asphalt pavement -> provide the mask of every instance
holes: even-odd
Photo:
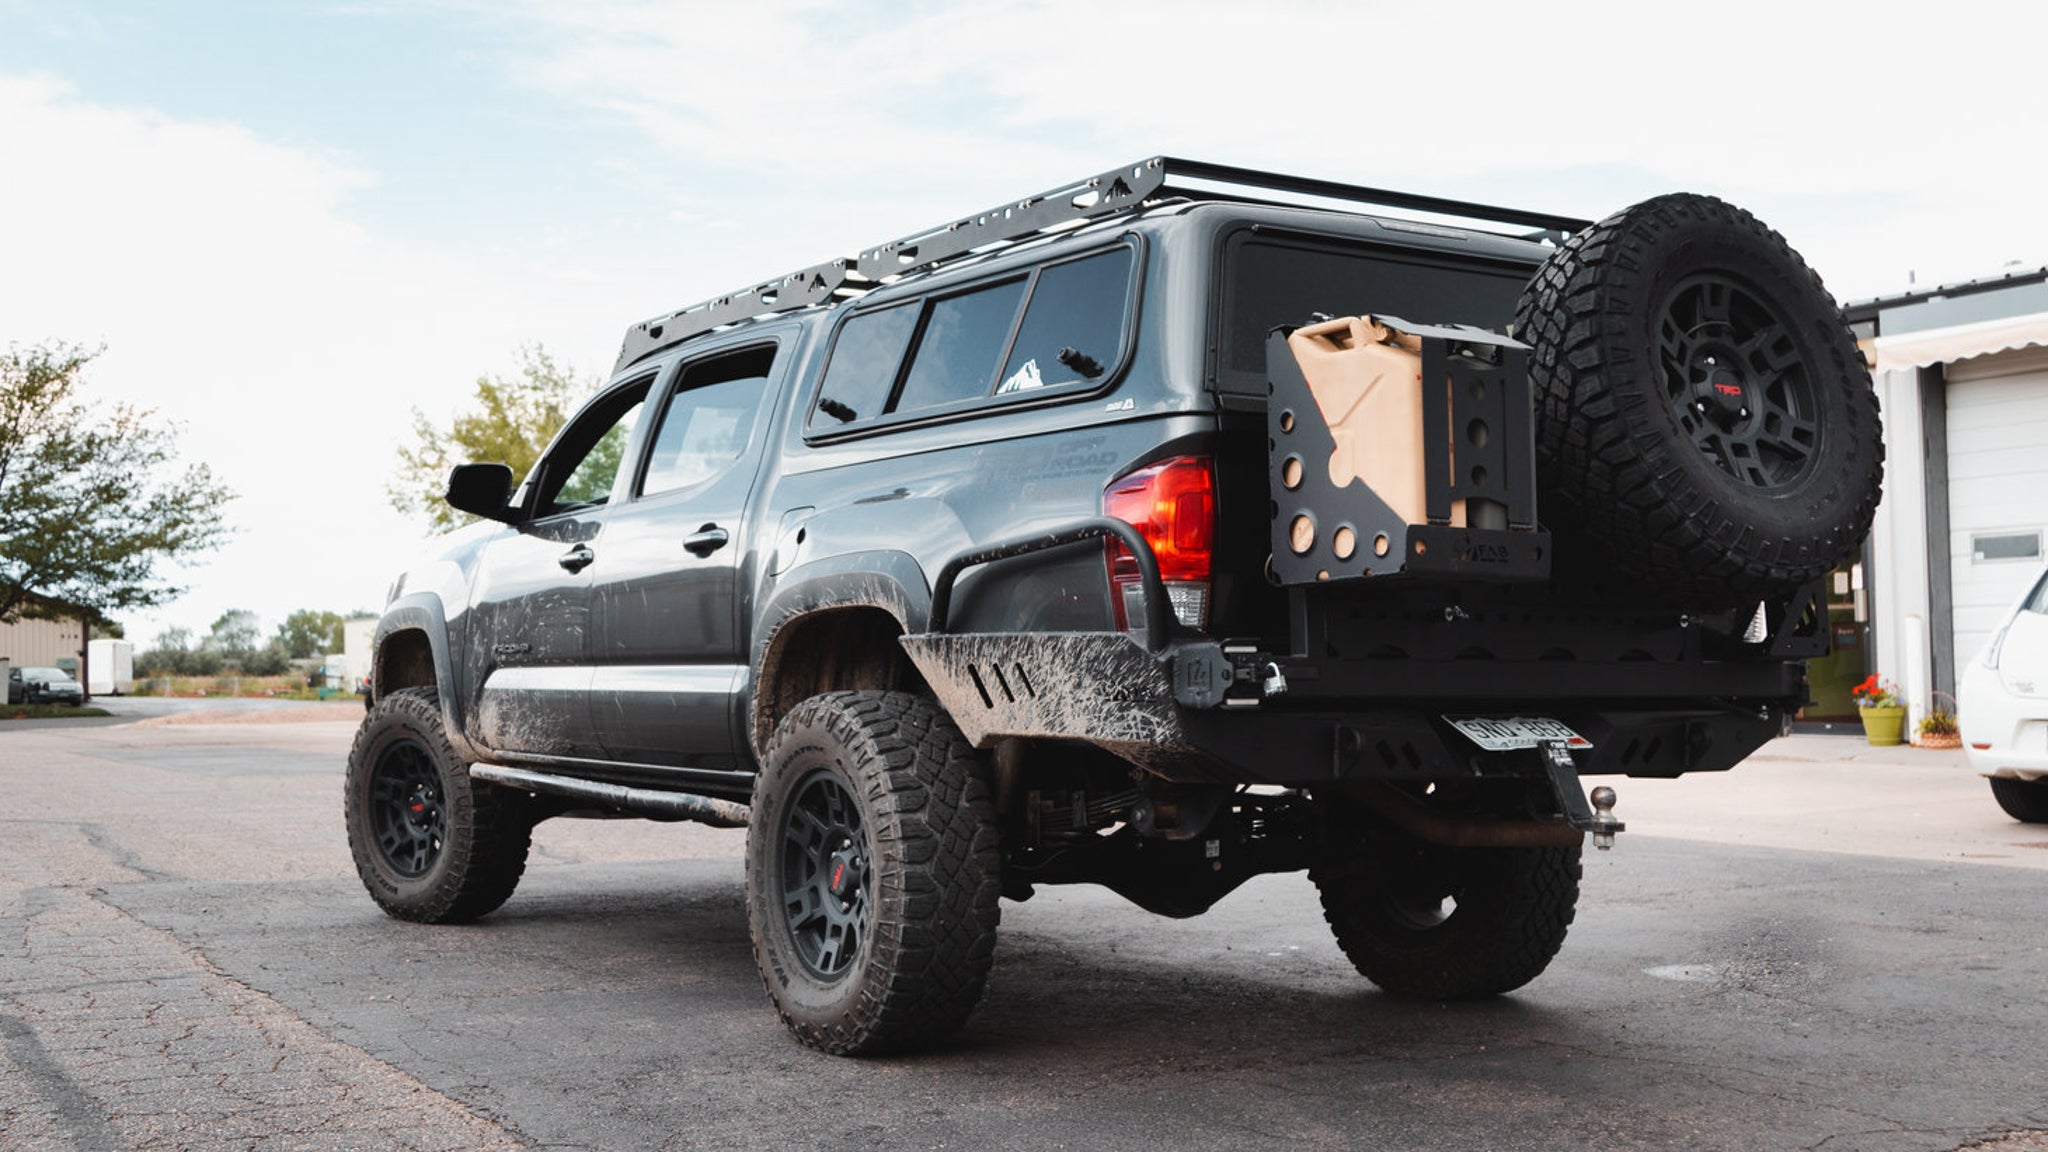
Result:
[[[1158,919],[1093,886],[1044,890],[1028,903],[1006,903],[996,968],[985,1004],[958,1041],[917,1057],[854,1061],[821,1056],[795,1045],[776,1020],[753,968],[741,899],[741,832],[619,821],[555,821],[540,827],[528,879],[501,912],[466,928],[407,925],[382,916],[355,882],[340,824],[340,773],[354,720],[333,708],[252,718],[250,711],[29,728],[0,723],[0,1149],[1365,1148],[2048,1149],[2048,1097],[2042,1036],[2048,1035],[2048,828],[2010,822],[1956,753],[1871,749],[1850,737],[1793,736],[1727,774],[1615,783],[1629,828],[1613,853],[1589,853],[1579,917],[1551,970],[1518,993],[1484,1004],[1407,1003],[1377,993],[1343,961],[1302,876],[1262,877],[1192,921]]]

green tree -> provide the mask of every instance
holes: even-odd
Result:
[[[252,652],[240,661],[242,673],[252,676],[274,676],[281,675],[291,670],[291,658],[281,644],[273,639],[263,647]]]
[[[260,621],[255,613],[247,610],[231,610],[224,613],[211,625],[209,634],[202,642],[202,647],[217,651],[226,659],[241,659],[256,651],[261,637]]]
[[[183,663],[196,670],[186,674],[206,675],[210,671],[232,671],[251,676],[274,676],[289,670],[291,656],[280,639],[263,640],[260,620],[255,613],[245,610],[231,610],[222,614],[211,626],[208,634]]]
[[[344,616],[333,612],[301,609],[290,613],[279,627],[274,641],[285,650],[290,658],[301,659],[336,653],[342,651]]]
[[[161,630],[150,647],[136,654],[134,658],[135,671],[146,676],[161,676],[198,674],[189,671],[192,639],[190,630],[180,627],[172,627]]]
[[[0,622],[12,621],[40,600],[57,601],[99,614],[160,604],[183,591],[157,577],[158,565],[215,548],[228,534],[219,511],[233,496],[202,463],[174,473],[176,432],[148,410],[121,404],[103,412],[76,398],[86,367],[97,353],[55,343],[26,349],[11,345],[0,359]]]
[[[579,400],[593,389],[596,382],[581,380],[537,345],[520,349],[520,373],[515,377],[488,375],[477,378],[472,408],[456,417],[446,429],[437,427],[418,407],[413,410],[413,444],[398,449],[398,467],[386,490],[393,507],[405,515],[422,518],[435,531],[448,531],[476,519],[447,505],[444,497],[449,470],[456,464],[472,462],[504,463],[520,478],[526,475]]]

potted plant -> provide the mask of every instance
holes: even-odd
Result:
[[[1872,674],[1852,690],[1868,743],[1877,746],[1902,744],[1906,709],[1899,699],[1896,686],[1876,674]]]
[[[1936,705],[1919,723],[1917,736],[1914,742],[1919,747],[1935,749],[1955,749],[1961,746],[1958,723],[1954,709],[1942,707],[1941,699],[1946,698],[1952,705],[1955,699],[1946,693],[1935,692]]]

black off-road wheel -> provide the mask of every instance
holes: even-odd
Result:
[[[2025,823],[2048,823],[2048,777],[2031,781],[2002,777],[1991,777],[1990,782],[1991,790],[1999,805],[2013,819]]]
[[[1567,847],[1450,849],[1422,846],[1320,864],[1310,872],[1338,945],[1361,973],[1385,991],[1405,997],[1434,1000],[1466,1000],[1492,997],[1522,986],[1542,973],[1560,948],[1574,916],[1581,874],[1580,844]]]
[[[1867,371],[1833,299],[1785,240],[1745,211],[1711,197],[1676,193],[1625,209],[1572,237],[1540,269],[1519,300],[1515,333],[1531,345],[1540,516],[1558,538],[1557,563],[1568,570],[1609,572],[1673,605],[1708,610],[1742,607],[1796,588],[1851,556],[1868,532],[1880,493],[1883,455],[1876,400]]]
[[[347,837],[360,878],[375,901],[395,918],[430,923],[465,923],[495,910],[511,896],[525,868],[533,821],[529,796],[469,778],[467,765],[447,739],[437,694],[433,688],[407,688],[378,699],[359,730],[349,755],[345,792]]]
[[[750,926],[760,973],[785,1024],[804,1044],[832,1054],[878,1054],[923,1045],[956,1032],[980,1001],[992,962],[999,916],[1000,854],[984,763],[935,703],[922,697],[890,692],[839,692],[805,700],[779,724],[767,747],[748,826],[747,889]]]

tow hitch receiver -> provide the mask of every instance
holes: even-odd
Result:
[[[1611,850],[1616,834],[1625,830],[1626,825],[1612,814],[1617,797],[1613,788],[1603,785],[1592,789],[1591,804],[1584,792],[1568,745],[1562,739],[1541,743],[1539,750],[1556,799],[1568,823],[1575,828],[1592,833],[1595,847],[1600,850]]]

